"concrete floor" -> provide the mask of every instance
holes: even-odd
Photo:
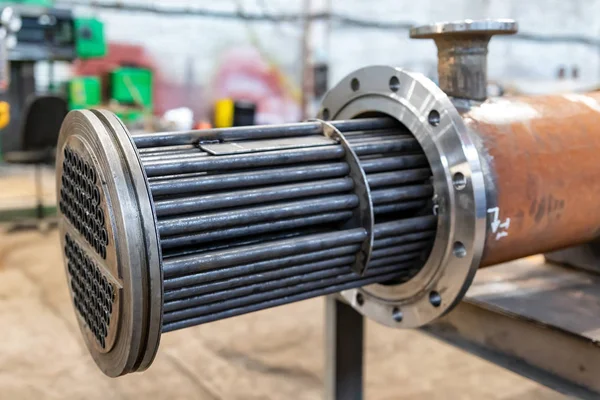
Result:
[[[0,234],[0,399],[132,399],[136,398],[169,399],[322,399],[323,351],[323,299],[315,299],[164,335],[157,358],[147,372],[110,380],[101,374],[89,356],[80,337],[66,286],[57,235],[56,231],[47,234],[33,233]],[[369,322],[367,326],[366,399],[563,399],[562,395],[415,331],[396,331]]]

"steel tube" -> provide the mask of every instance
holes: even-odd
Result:
[[[227,318],[247,313],[290,303],[305,300],[310,298],[334,293],[354,287],[368,285],[373,283],[392,279],[398,275],[398,272],[392,272],[372,276],[354,281],[347,281],[332,284],[324,288],[318,288],[313,290],[297,293],[281,298],[267,300],[243,307],[236,308],[212,314],[187,319],[170,323],[164,323],[162,332],[167,332],[209,322]]]
[[[359,249],[359,245],[350,245],[314,251],[278,258],[272,258],[262,261],[242,264],[230,267],[208,270],[194,275],[165,279],[165,299],[185,297],[188,290],[194,290],[195,286],[212,282],[250,274],[259,273],[280,268],[284,269],[300,265],[309,264],[313,263],[345,256],[349,254],[354,254]]]
[[[374,232],[374,236],[376,240],[378,239],[396,236],[406,233],[430,230],[435,228],[437,221],[437,217],[428,215],[428,216],[417,217],[396,221],[376,224]]]
[[[421,168],[417,169],[407,170],[388,172],[367,174],[367,179],[369,186],[372,190],[387,186],[411,183],[428,180],[431,176],[430,170],[426,168]]]
[[[322,133],[322,125],[316,121],[299,123],[257,126],[249,126],[220,129],[213,129],[189,131],[139,134],[132,137],[137,148],[183,145],[196,143],[203,141],[247,140],[315,135]],[[398,125],[393,118],[365,118],[356,120],[342,121],[333,121],[332,124],[338,129],[342,131],[391,128]]]
[[[426,157],[423,155],[409,155],[405,156],[387,157],[373,159],[361,160],[361,165],[366,174],[378,172],[383,172],[420,167],[425,167],[428,165]]]
[[[404,212],[408,210],[423,209],[428,205],[427,201],[407,201],[409,202],[396,203],[380,205],[374,206],[373,210],[376,215],[379,215]]]
[[[314,225],[318,225],[336,222],[346,221],[352,217],[352,211],[338,211],[340,212],[323,213],[316,215],[303,216],[298,218],[286,219],[267,222],[226,229],[223,229],[179,236],[166,237],[161,240],[161,246],[164,250],[178,247],[189,246],[193,246],[200,251],[202,250],[199,245],[203,243],[234,239],[241,237],[248,237],[254,235],[263,235],[270,232],[292,230]]]
[[[358,205],[357,195],[349,194],[300,201],[296,201],[272,205],[251,207],[226,211],[221,211],[197,215],[159,220],[158,225],[159,234],[163,237],[210,230],[246,224],[263,222],[334,211],[352,209]]]
[[[354,185],[353,180],[348,177],[285,185],[275,185],[263,188],[223,192],[201,196],[159,200],[155,202],[155,209],[158,216],[185,214],[193,212],[212,210],[223,208],[236,207],[282,200],[287,200],[296,198],[337,193],[350,191]]]
[[[285,288],[328,278],[350,272],[348,265],[354,261],[352,256],[350,262],[345,264],[342,262],[348,258],[332,260],[328,262],[321,263],[322,265],[317,268],[287,277],[273,277],[260,283],[245,282],[244,285],[236,287],[229,287],[223,290],[214,291],[200,295],[172,301],[166,301],[164,305],[164,314],[192,308],[216,302],[223,302],[230,299],[237,298],[245,296],[271,292],[276,289]]]
[[[425,185],[419,185],[405,186],[396,188],[373,190],[371,193],[373,204],[376,206],[381,204],[426,198],[431,198],[433,195],[433,187],[429,184]]]
[[[376,141],[366,143],[350,144],[353,150],[358,156],[395,152],[413,152],[420,151],[420,146],[417,140],[413,138],[408,138],[406,139],[396,139]]]
[[[181,160],[172,160],[152,161],[144,164],[145,171],[149,177],[197,172],[214,171],[229,171],[233,169],[256,168],[277,165],[286,165],[305,162],[325,161],[342,158],[344,154],[344,149],[340,146],[323,146],[289,150],[283,150],[276,152],[264,152],[236,155],[229,155],[214,157],[200,157]]]
[[[192,307],[181,310],[165,313],[164,317],[164,323],[166,324],[187,319],[196,318],[208,314],[213,314],[224,310],[231,309],[278,298],[286,298],[298,293],[310,293],[314,290],[319,289],[326,289],[330,287],[350,282],[354,283],[367,280],[372,277],[376,277],[389,276],[391,279],[401,274],[402,264],[389,267],[382,267],[374,272],[366,272],[363,279],[355,279],[359,276],[352,271],[348,265],[347,269],[347,273],[338,275],[332,278],[324,279],[306,283],[302,283],[286,288],[280,288],[264,293],[253,294],[197,307]],[[412,263],[406,263],[406,267],[412,266]]]
[[[259,260],[264,257],[275,258],[307,252],[322,250],[327,248],[359,243],[365,238],[366,232],[363,228],[344,231],[313,235],[298,238],[275,241],[257,245],[238,247],[222,251],[174,258],[163,261],[163,271],[165,279],[177,276],[188,275],[211,269],[226,267],[241,263],[248,263]]]
[[[191,177],[174,178],[154,181],[150,181],[150,187],[154,196],[158,196],[212,191],[217,190],[239,188],[281,183],[288,183],[307,180],[345,176],[350,172],[347,163],[337,162],[295,167],[283,167],[275,169],[264,169],[251,171]]]
[[[170,291],[165,294],[165,304],[176,300],[235,288],[241,286],[262,282],[266,282],[281,278],[293,276],[297,276],[311,272],[330,268],[342,265],[346,266],[353,264],[355,257],[353,254],[356,250],[348,252],[346,256],[337,257],[333,259],[298,265],[246,275],[238,276],[228,279],[187,287],[174,291]],[[353,248],[347,247],[351,250]]]

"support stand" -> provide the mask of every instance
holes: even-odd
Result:
[[[364,334],[364,320],[361,314],[357,313],[351,306],[338,299],[337,295],[326,296],[325,329],[325,351],[326,355],[325,368],[325,400],[363,400],[363,356]]]

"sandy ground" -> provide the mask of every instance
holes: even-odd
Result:
[[[10,165],[0,164],[0,211],[8,209],[14,209],[33,208],[36,204],[35,171],[33,166]],[[42,202],[47,207],[56,205],[54,169],[49,167],[41,167],[42,181]]]
[[[78,330],[65,281],[56,231],[46,234],[36,233],[0,234],[0,399],[132,399],[136,398],[179,399],[320,399],[323,395],[323,299],[315,299],[164,335],[156,360],[148,371],[116,379],[104,377],[88,355]],[[396,331],[369,322],[367,326],[366,377],[366,399],[563,399],[561,395],[494,365],[442,343],[417,331]]]

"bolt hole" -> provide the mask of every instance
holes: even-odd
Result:
[[[453,253],[456,257],[461,258],[465,257],[467,254],[466,248],[465,247],[463,243],[459,241],[458,241],[454,243],[453,248]]]
[[[440,122],[440,115],[438,111],[437,110],[433,110],[429,113],[428,117],[428,121],[430,125],[434,126],[438,126]]]
[[[399,77],[393,76],[390,79],[389,83],[389,87],[391,91],[396,92],[400,89],[400,82],[398,78]]]
[[[351,81],[351,87],[352,91],[356,92],[357,91],[360,89],[360,83],[358,79],[354,78]]]
[[[439,307],[441,304],[442,300],[440,294],[436,291],[432,291],[431,293],[430,291],[429,299],[430,303],[435,307]]]
[[[467,180],[464,174],[460,172],[458,172],[453,175],[453,184],[456,190],[462,190],[466,187],[467,181]]]
[[[392,316],[394,320],[395,321],[399,323],[400,322],[402,322],[403,318],[403,314],[401,310],[399,308],[395,307],[392,311]]]
[[[328,108],[324,108],[326,109],[323,109],[322,114],[322,118],[325,120],[329,120],[330,116],[330,110],[329,112]]]
[[[362,306],[364,303],[364,298],[362,294],[361,293],[357,293],[356,296],[356,303],[360,306]]]

